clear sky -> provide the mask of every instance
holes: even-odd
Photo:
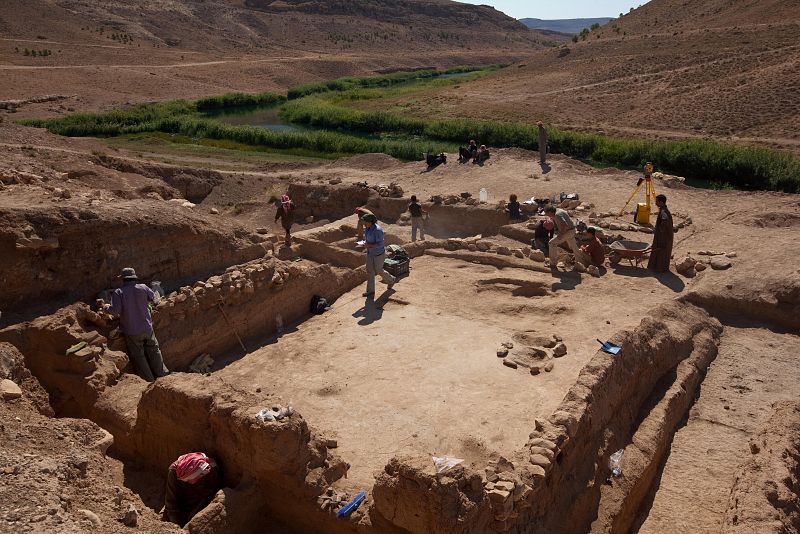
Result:
[[[524,18],[557,19],[609,17],[616,17],[621,13],[627,13],[631,7],[635,8],[646,3],[646,0],[631,1],[627,0],[457,0],[465,3],[490,5],[516,19]]]

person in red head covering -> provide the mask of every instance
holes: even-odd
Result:
[[[183,527],[195,515],[209,504],[221,486],[219,468],[215,460],[201,452],[193,452],[181,456],[171,464],[168,470],[164,511],[164,515],[167,520]]]
[[[295,207],[288,194],[283,194],[279,202],[275,202],[278,205],[275,217],[276,222],[280,219],[285,232],[285,247],[291,247],[291,239],[290,230],[294,220],[294,215]]]

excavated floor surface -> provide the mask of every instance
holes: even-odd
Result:
[[[342,296],[328,313],[310,319],[292,328],[278,340],[228,365],[216,374],[238,389],[271,391],[293,404],[322,433],[338,440],[339,452],[352,466],[347,478],[353,485],[368,484],[393,456],[406,452],[455,455],[480,465],[492,452],[509,453],[524,445],[535,417],[545,417],[553,411],[597,347],[596,338],[608,339],[617,329],[634,327],[655,302],[674,293],[651,278],[615,277],[613,285],[627,287],[612,301],[600,287],[611,283],[610,279],[584,277],[579,285],[576,273],[554,275],[518,269],[503,269],[446,258],[422,257],[412,260],[412,273],[390,291],[379,281],[374,304],[361,296],[364,284]],[[555,359],[552,372],[532,376],[527,369],[505,367],[495,353],[503,341],[515,343],[509,357],[524,349],[527,338],[554,335],[562,337],[569,350],[567,356]],[[597,312],[582,313],[584,306]]]
[[[772,402],[797,399],[797,385],[800,381],[800,368],[793,363],[800,351],[800,337],[784,333],[777,333],[760,326],[735,327],[727,326],[723,332],[718,356],[712,363],[700,388],[699,397],[691,409],[686,425],[676,433],[651,506],[639,532],[651,534],[670,532],[717,533],[721,529],[737,468],[749,453],[748,441],[770,417]]]

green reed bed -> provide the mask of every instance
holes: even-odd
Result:
[[[444,74],[452,74],[472,72],[488,72],[505,67],[506,63],[482,66],[461,66],[442,71],[434,70],[421,70],[409,72],[400,72],[378,76],[360,77],[345,77],[328,81],[307,84],[291,88],[287,91],[287,98],[291,100],[315,94],[330,92],[341,92],[354,89],[377,88],[385,88],[403,84],[414,83],[423,80],[436,78]]]
[[[744,189],[764,189],[800,193],[800,159],[790,154],[765,148],[735,145],[706,140],[661,141],[655,140],[619,138],[548,128],[550,151],[608,166],[639,168],[649,160],[662,171],[705,182],[727,184]],[[492,147],[518,147],[538,151],[538,128],[532,124],[465,119],[443,120],[425,120],[377,111],[363,111],[336,105],[323,97],[317,96],[287,102],[280,113],[284,120],[317,128],[368,133],[393,133],[420,137],[442,142],[463,143],[472,138]]]

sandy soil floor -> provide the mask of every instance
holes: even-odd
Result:
[[[784,333],[777,333],[761,326],[726,327],[722,336],[719,355],[711,365],[700,389],[700,396],[691,410],[686,425],[676,433],[651,507],[639,533],[686,532],[708,533],[719,532],[722,526],[737,468],[748,448],[748,441],[770,417],[772,402],[796,399],[796,386],[800,378],[800,368],[792,364],[795,355],[800,354],[800,337]]]
[[[262,388],[290,401],[315,427],[338,439],[339,451],[352,465],[349,477],[353,484],[367,484],[392,456],[408,452],[455,455],[473,461],[485,460],[490,453],[510,454],[525,443],[534,418],[550,414],[597,348],[596,337],[607,339],[618,329],[634,327],[649,307],[676,294],[667,286],[639,276],[608,276],[599,280],[567,272],[558,277],[545,273],[472,264],[458,260],[424,256],[412,261],[412,273],[389,291],[379,281],[375,301],[362,297],[363,285],[340,298],[329,312],[304,322],[278,340],[232,364],[218,373],[227,383],[249,389]],[[566,357],[555,359],[553,372],[532,376],[527,369],[505,367],[495,353],[502,342],[511,341],[515,345],[508,358],[525,349],[526,338],[561,336],[569,350]],[[618,299],[607,298],[612,284],[621,293]]]

